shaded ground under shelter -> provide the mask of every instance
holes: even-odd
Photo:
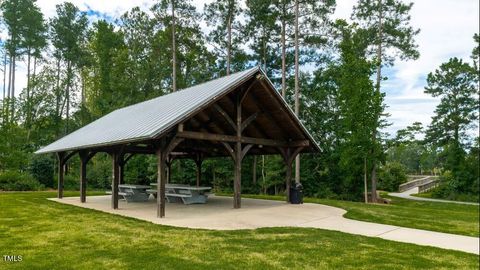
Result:
[[[211,157],[231,157],[234,163],[234,193],[233,208],[241,208],[241,165],[245,155],[260,155],[281,154],[286,167],[286,190],[290,190],[293,161],[298,154],[319,151],[318,145],[275,88],[262,70],[256,67],[247,70],[199,84],[195,86],[116,110],[40,149],[36,153],[56,153],[58,158],[58,198],[63,198],[64,166],[71,157],[78,154],[80,158],[80,202],[86,202],[86,174],[88,161],[97,153],[106,151],[112,158],[112,187],[111,208],[118,209],[118,186],[122,179],[125,165],[133,155],[142,154],[157,155],[157,217],[165,217],[165,187],[172,160],[176,158],[192,158],[197,166],[197,184],[200,179],[201,166],[203,159]],[[289,191],[286,199],[289,203]]]

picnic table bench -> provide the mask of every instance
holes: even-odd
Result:
[[[169,203],[178,202],[182,202],[185,204],[196,204],[200,203],[201,204],[206,203],[208,197],[208,193],[211,189],[211,187],[197,187],[179,184],[167,184],[166,187],[166,195],[165,193],[166,198]],[[152,194],[156,197],[157,193],[157,189],[148,189],[146,193]],[[155,183],[151,183],[152,187],[156,187],[158,185]]]
[[[130,202],[139,202],[148,201],[149,195],[149,193],[147,193],[147,190],[150,189],[150,186],[142,185],[137,185],[121,184],[123,185],[119,185],[119,188],[118,195],[122,197],[127,203]],[[111,190],[106,192],[108,194],[112,194]]]

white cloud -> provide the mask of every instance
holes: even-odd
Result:
[[[455,56],[469,61],[469,57],[474,46],[473,34],[479,32],[479,2],[474,0],[460,0],[456,1],[440,0],[425,0],[421,1],[415,1],[412,10],[412,24],[422,30],[416,39],[419,46],[420,58],[414,61],[397,62],[394,68],[389,71],[394,74],[384,88],[387,94],[386,103],[390,106],[386,111],[392,114],[391,121],[393,125],[386,130],[391,133],[416,121],[421,121],[425,126],[429,124],[435,108],[439,101],[423,93],[426,83],[425,79],[427,74],[434,71],[440,64]],[[425,102],[414,102],[420,100]]]

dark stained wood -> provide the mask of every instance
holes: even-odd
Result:
[[[166,163],[165,165],[166,153],[165,155],[166,146],[165,139],[162,139],[162,142],[160,146],[157,151],[157,207],[157,217],[162,218],[165,216],[165,181],[166,183],[165,171]]]
[[[241,125],[241,129],[242,131],[256,119],[259,114],[260,113],[256,112],[254,113],[248,117],[245,121],[243,121]]]
[[[57,196],[59,199],[63,198],[64,182],[64,164],[65,152],[59,152],[57,153],[58,167],[58,191]]]
[[[235,146],[235,157],[234,164],[235,162],[234,171],[234,208],[236,209],[241,208],[241,182],[242,146],[241,142],[242,134],[241,126],[242,122],[241,99],[240,93],[237,97],[236,106],[236,126],[237,124],[236,134],[237,136]]]
[[[248,152],[253,146],[253,144],[249,144],[245,146],[244,146],[241,152],[241,159],[243,160],[246,155]]]
[[[86,200],[86,199],[87,179],[86,177],[88,159],[90,154],[86,151],[79,151],[80,161],[80,201],[85,204]]]
[[[300,127],[299,123],[297,123],[295,114],[290,110],[290,112],[287,112],[289,111],[283,109],[282,106],[278,106],[279,105],[283,103],[281,96],[278,95],[269,91],[262,91],[266,96],[270,97],[270,100],[276,100],[278,105],[276,106],[277,110],[282,113],[282,118],[284,121],[278,123],[285,125],[284,126],[284,127],[288,127],[289,133],[289,134],[293,134],[293,133],[303,136],[302,128]],[[263,80],[259,80],[260,84],[266,89],[270,88],[269,84],[267,80],[261,79]],[[275,104],[275,102],[270,102],[271,105]]]
[[[202,153],[196,153],[195,158],[194,156],[194,161],[196,165],[196,186],[199,187],[200,185],[202,173],[201,174],[201,169],[204,157],[203,159],[203,157]]]
[[[299,147],[293,148],[290,147],[286,148],[281,148],[279,147],[278,149],[284,161],[285,165],[286,173],[285,177],[286,189],[286,201],[290,203],[290,190],[292,179],[292,166],[293,162],[298,154],[302,151],[303,147]]]
[[[81,161],[81,191],[86,190],[86,165],[96,152],[106,152],[112,155],[112,208],[118,208],[118,184],[123,183],[125,164],[136,154],[155,154],[157,158],[158,183],[157,214],[160,218],[165,216],[165,183],[170,181],[170,168],[173,158],[193,158],[197,166],[197,185],[201,184],[201,167],[202,163],[198,161],[198,154],[203,158],[207,157],[230,156],[234,162],[235,167],[234,178],[234,208],[241,208],[241,168],[242,162],[246,155],[260,155],[281,153],[286,167],[286,176],[287,197],[291,183],[292,167],[293,161],[299,152],[311,152],[317,150],[303,130],[301,125],[291,111],[284,107],[285,103],[280,96],[273,92],[272,85],[258,72],[255,76],[240,84],[235,89],[213,99],[206,104],[196,108],[182,117],[179,124],[154,138],[140,140],[136,142],[120,143],[116,145],[90,148],[81,151],[88,151],[87,158],[82,152]],[[59,190],[58,197],[63,197],[63,190],[66,161],[79,151],[70,151],[58,153],[59,162],[58,173]],[[81,195],[82,201],[86,197]]]
[[[64,164],[66,164],[70,158],[74,156],[74,155],[78,153],[78,151],[71,151],[71,152],[65,155],[63,160]]]
[[[118,152],[114,152],[111,154],[112,158],[112,190],[111,205],[113,209],[118,209],[118,198],[119,200],[118,192],[119,180],[120,176],[119,163],[119,157],[120,153],[117,151]]]
[[[230,116],[217,104],[215,104],[214,103],[213,108],[219,112],[230,125],[235,131],[237,128],[237,126]]]
[[[258,80],[253,80],[255,81],[251,82],[249,86],[244,90],[240,92],[239,103],[240,104],[242,104],[244,100],[250,91],[256,84]],[[258,79],[258,78],[259,77],[255,78]]]
[[[184,139],[175,136],[172,138],[166,138],[168,137],[161,138],[157,146],[156,157],[157,155],[157,217],[161,218],[165,217],[165,187],[167,179],[166,172],[167,165],[166,162],[169,155]]]
[[[223,146],[224,146],[228,153],[232,158],[232,160],[235,160],[236,156],[235,157],[235,152],[232,147],[231,147],[229,143],[225,142],[221,142]]]
[[[309,140],[302,140],[290,142],[279,140],[268,139],[237,136],[226,135],[222,134],[215,134],[203,132],[184,131],[182,132],[178,132],[177,135],[179,137],[189,139],[206,140],[222,142],[235,142],[239,141],[241,143],[260,145],[272,146],[281,147],[286,147],[309,146]],[[242,131],[239,129],[240,133]]]
[[[125,166],[131,158],[137,154],[138,153],[131,153],[125,157],[123,162],[124,164]]]

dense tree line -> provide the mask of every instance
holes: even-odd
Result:
[[[264,69],[282,95],[304,122],[319,144],[323,152],[315,155],[302,155],[297,164],[297,179],[301,179],[307,195],[362,200],[368,178],[368,189],[376,190],[378,174],[380,188],[386,188],[381,178],[390,179],[394,173],[432,172],[433,168],[451,172],[453,179],[459,179],[474,148],[465,143],[471,124],[478,120],[478,98],[475,108],[475,94],[478,89],[478,64],[471,65],[454,58],[428,77],[426,91],[442,99],[425,139],[420,141],[413,134],[421,129],[417,124],[399,132],[393,141],[380,131],[387,125],[385,114],[382,68],[392,66],[396,59],[415,59],[419,56],[414,36],[420,31],[411,25],[409,13],[413,4],[396,0],[358,1],[353,10],[350,22],[332,19],[336,1],[299,0],[219,0],[205,6],[201,14],[189,1],[159,0],[147,11],[135,7],[118,18],[91,22],[87,14],[69,2],[58,5],[52,18],[45,18],[34,0],[3,0],[1,4],[1,22],[9,37],[1,41],[3,86],[0,119],[0,174],[9,175],[0,178],[0,182],[33,183],[32,177],[47,187],[55,187],[54,156],[33,156],[35,150],[116,109],[257,65]],[[281,194],[285,190],[282,163],[279,156],[248,157],[244,162],[243,192]],[[210,159],[203,164],[204,180],[220,190],[231,190],[233,177],[231,160],[226,159]],[[127,182],[148,183],[155,179],[155,161],[153,157],[137,156],[127,164],[125,177]],[[110,181],[110,158],[98,154],[93,160],[88,177],[94,188],[108,188]],[[176,160],[173,166],[172,180],[176,182],[195,181],[194,161]],[[27,66],[27,86],[23,89],[15,89],[19,61],[25,61]],[[77,161],[73,160],[66,185],[72,188],[78,188]],[[438,157],[447,152],[462,163],[438,163]],[[448,115],[453,98],[457,101],[456,115]],[[462,79],[457,86],[450,86],[452,75]],[[205,34],[200,25],[203,20],[209,29]],[[462,192],[472,192],[468,188],[471,182],[466,182]],[[300,67],[310,67],[308,72],[301,72]],[[461,88],[463,93],[456,97],[455,91]]]

